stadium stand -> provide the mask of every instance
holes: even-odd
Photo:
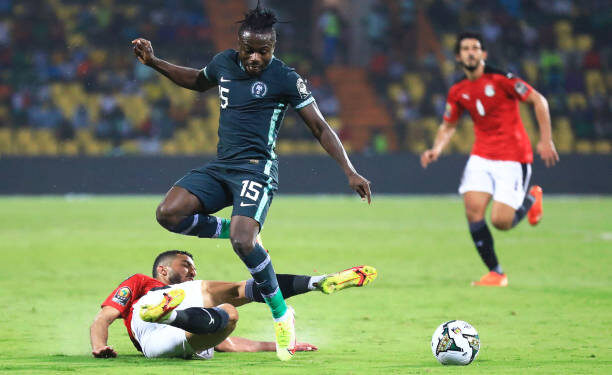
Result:
[[[454,38],[458,30],[469,29],[484,33],[492,64],[521,75],[549,99],[557,148],[562,152],[612,153],[612,91],[611,50],[606,32],[612,25],[609,3],[597,0],[559,2],[504,0],[487,2],[474,0],[446,1],[373,0],[365,3],[364,19],[351,19],[343,1],[288,2],[271,0],[266,3],[277,11],[281,20],[277,55],[306,77],[320,107],[349,150],[363,152],[421,151],[430,144],[444,108],[446,91],[459,72],[453,61]],[[135,60],[129,42],[140,35],[151,40],[158,56],[178,64],[202,68],[216,52],[234,45],[237,26],[232,20],[239,20],[250,3],[243,0],[153,0],[142,3],[101,0],[82,2],[75,0],[0,0],[0,155],[38,155],[209,154],[215,152],[218,106],[215,92],[201,94],[181,89]],[[277,148],[280,153],[317,153],[322,151],[295,113],[288,112]],[[472,135],[470,120],[465,117],[450,150],[462,153],[468,152]],[[537,134],[537,128],[530,110],[521,111],[529,134]],[[356,60],[350,52],[363,49],[368,53],[358,53]]]

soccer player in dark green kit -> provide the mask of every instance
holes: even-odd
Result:
[[[277,355],[282,361],[291,359],[295,350],[294,310],[285,304],[269,255],[256,239],[264,221],[278,182],[278,163],[275,151],[276,138],[286,110],[290,104],[295,109],[325,150],[337,161],[347,176],[350,187],[370,204],[371,198],[369,181],[356,172],[337,136],[325,121],[303,79],[292,69],[273,56],[276,40],[275,24],[277,20],[273,12],[258,5],[246,14],[238,33],[238,51],[230,49],[217,54],[207,66],[200,70],[177,66],[155,57],[150,41],[140,38],[133,41],[134,51],[140,62],[154,69],[182,87],[203,92],[218,85],[220,102],[219,137],[216,159],[203,167],[193,170],[175,183],[157,209],[157,220],[165,228],[172,232],[203,237],[229,237],[234,250],[247,267],[271,310],[275,323]],[[231,221],[209,215],[231,205],[233,209]]]

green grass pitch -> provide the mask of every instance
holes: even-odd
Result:
[[[330,297],[315,292],[290,299],[297,312],[298,339],[319,345],[318,353],[298,353],[290,363],[280,363],[273,353],[217,353],[212,361],[146,360],[132,346],[120,320],[111,327],[109,343],[120,353],[118,359],[95,359],[90,356],[88,328],[102,301],[119,282],[137,272],[149,273],[155,254],[170,247],[190,250],[195,256],[199,279],[241,280],[250,277],[226,240],[213,240],[184,237],[164,231],[155,221],[154,212],[160,197],[8,197],[0,198],[0,252],[4,264],[0,275],[3,305],[0,316],[0,373],[41,374],[71,373],[128,374],[207,373],[214,374],[445,374],[449,373],[518,374],[577,374],[612,373],[612,198],[545,197],[544,220],[534,229],[525,222],[510,232],[493,231],[500,260],[509,276],[508,289],[470,288],[470,282],[486,272],[469,237],[460,199],[445,197],[376,197],[370,207],[353,197],[276,197],[262,235],[278,273],[310,274],[331,272],[355,265],[368,264],[378,267],[379,277],[369,288],[346,290]],[[483,349],[473,364],[460,368],[443,367],[434,360],[429,347],[431,335],[440,322],[458,318],[472,323],[480,334]],[[235,335],[270,341],[274,334],[267,306],[258,303],[239,308],[241,317]]]

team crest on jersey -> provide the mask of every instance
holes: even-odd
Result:
[[[495,91],[493,85],[491,84],[487,84],[485,87],[484,91],[486,96],[491,97],[492,97],[495,95]]]
[[[523,82],[519,81],[518,80],[515,84],[514,88],[517,93],[522,96],[523,95],[527,92],[527,87]]]
[[[251,92],[254,97],[258,98],[262,98],[266,95],[267,91],[267,87],[266,84],[260,81],[256,81],[251,87]]]
[[[301,98],[303,99],[310,95],[311,93],[308,89],[305,82],[302,78],[298,78],[296,85],[298,92]]]
[[[112,301],[117,303],[123,306],[125,306],[130,299],[132,293],[129,287],[125,286],[120,288],[119,288],[112,299]]]

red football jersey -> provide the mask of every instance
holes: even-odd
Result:
[[[520,117],[518,100],[524,101],[533,89],[530,85],[509,73],[505,73],[485,65],[484,75],[472,82],[465,77],[450,88],[448,95],[444,120],[450,123],[456,122],[466,108],[474,121],[475,141],[471,153],[487,159],[498,160],[516,161],[522,163],[533,163],[533,157],[531,144]]]
[[[141,351],[139,344],[134,338],[131,328],[131,321],[133,312],[132,305],[153,288],[167,285],[151,277],[141,274],[135,274],[121,283],[106,299],[101,306],[110,306],[116,308],[120,313],[128,332],[130,338],[137,349]]]

